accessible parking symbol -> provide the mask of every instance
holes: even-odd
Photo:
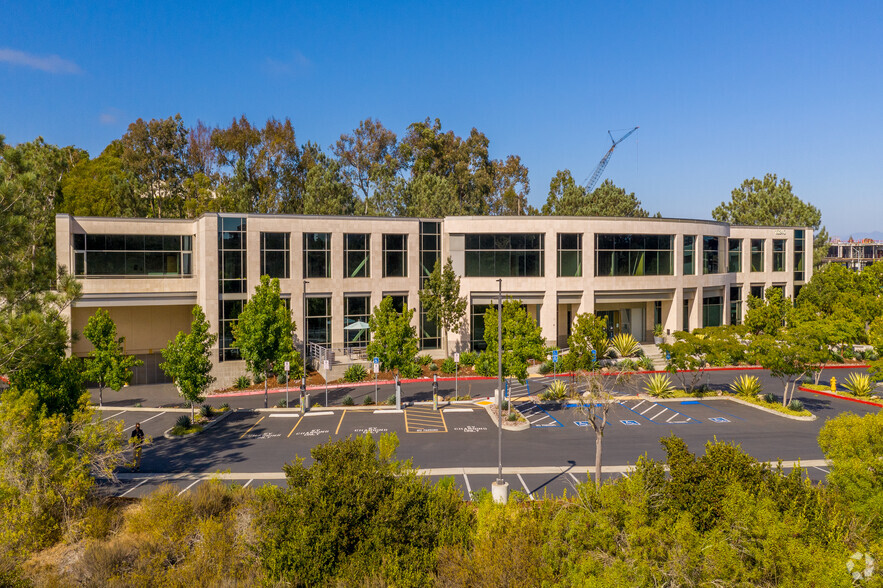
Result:
[[[622,420],[620,421],[623,425],[632,426],[640,426],[639,422],[635,420]]]
[[[709,417],[709,421],[716,423],[726,423],[730,422],[728,418],[722,417]]]

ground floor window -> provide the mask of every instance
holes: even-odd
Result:
[[[654,301],[654,325],[663,325],[662,314],[662,301]]]
[[[723,296],[711,296],[703,298],[703,322],[702,320],[703,327],[716,327],[722,325],[723,307]]]
[[[684,299],[683,304],[683,310],[682,312],[683,316],[682,321],[682,330],[688,332],[690,331],[689,326],[690,304],[689,299]]]
[[[344,296],[344,342],[346,348],[357,347],[363,347],[367,345],[369,341],[369,330],[368,326],[370,314],[370,297],[365,295]]]
[[[219,304],[219,323],[220,327],[219,348],[219,362],[228,361],[240,359],[240,353],[239,349],[233,347],[234,338],[232,328],[238,318],[245,302],[244,300],[221,300]]]
[[[730,325],[737,325],[741,324],[742,316],[741,286],[732,286],[730,289]]]
[[[484,329],[485,331],[484,316],[485,312],[490,305],[482,304],[473,304],[471,307],[470,321],[471,347],[474,351],[484,351],[487,347],[484,337]]]
[[[435,321],[429,318],[423,310],[423,306],[421,304],[420,323],[420,345],[421,349],[439,349],[441,345],[440,329]]]
[[[325,347],[329,347],[331,342],[331,301],[330,297],[308,297],[306,301],[307,342],[317,344]]]

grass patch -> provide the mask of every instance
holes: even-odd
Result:
[[[170,432],[172,435],[179,436],[183,436],[200,432],[203,430],[203,426],[199,424],[192,424],[190,427],[174,426]]]
[[[812,416],[812,413],[806,409],[796,410],[784,406],[778,402],[774,402],[770,403],[760,399],[746,396],[727,395],[727,396],[740,399],[751,404],[765,408],[771,409],[784,414],[794,416]]]

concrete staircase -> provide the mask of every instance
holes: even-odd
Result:
[[[641,344],[641,347],[645,355],[653,361],[654,369],[657,370],[663,370],[666,366],[666,362],[664,354],[659,349],[656,344]]]

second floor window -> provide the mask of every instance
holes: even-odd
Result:
[[[785,239],[773,239],[773,272],[785,272],[785,263],[786,241]]]
[[[751,239],[751,272],[764,272],[764,239]]]
[[[304,278],[325,278],[330,277],[330,252],[331,236],[327,233],[304,233]]]
[[[365,277],[370,277],[370,234],[344,234],[344,259],[345,270],[344,277],[350,278]]]
[[[261,232],[261,263],[260,274],[269,276],[272,278],[286,279],[290,277],[290,233],[273,233]]]
[[[403,234],[385,234],[383,237],[383,273],[384,277],[407,277],[407,235]]]

